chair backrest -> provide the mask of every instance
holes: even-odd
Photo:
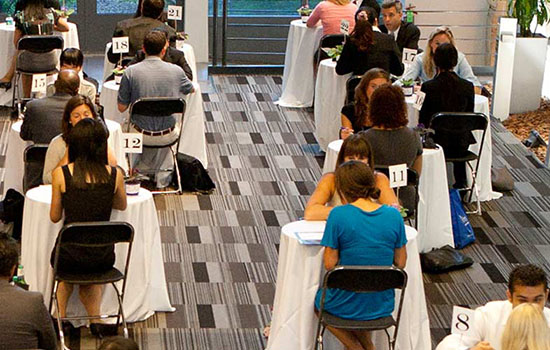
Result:
[[[359,84],[362,77],[363,76],[357,75],[353,76],[352,76],[347,80],[346,85],[346,98],[345,103],[348,104],[354,102],[355,98],[355,89],[358,85]]]
[[[338,45],[342,45],[345,37],[344,34],[328,34],[324,36],[320,39],[320,43],[319,47],[322,48],[333,48],[337,46]]]
[[[442,131],[449,134],[461,135],[476,130],[486,130],[488,123],[488,118],[483,113],[455,112],[443,112],[433,115],[430,126],[436,133]]]
[[[150,117],[165,117],[173,114],[180,113],[185,114],[186,105],[184,100],[180,98],[168,97],[148,97],[139,99],[130,106],[130,115],[142,115]]]
[[[404,270],[391,266],[337,266],[325,274],[323,285],[324,288],[336,288],[353,292],[361,293],[368,292],[377,292],[389,289],[404,289],[407,284],[407,275]]]
[[[23,37],[18,41],[17,46],[18,50],[24,50],[36,53],[43,53],[58,49],[63,49],[64,41],[62,36],[58,35],[28,35]]]
[[[131,224],[124,222],[101,222],[82,222],[67,224],[60,230],[58,245],[69,245],[85,247],[94,247],[109,246],[118,243],[133,243],[134,230]]]
[[[24,166],[23,189],[24,193],[28,190],[32,188],[36,187],[42,184],[42,177],[44,166],[46,154],[48,148],[48,144],[34,144],[27,147],[24,152]]]

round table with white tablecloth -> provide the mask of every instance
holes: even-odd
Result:
[[[288,34],[282,84],[282,94],[278,101],[275,103],[283,107],[309,107],[313,105],[314,87],[315,84],[313,58],[322,36],[322,26],[318,26],[314,28],[309,28],[300,20],[295,20],[291,22]]]
[[[193,47],[185,43],[184,48],[185,57],[193,73],[193,84],[195,88],[195,92],[185,96],[186,107],[178,152],[190,155],[198,159],[206,169],[208,165],[206,149],[205,128],[205,118],[202,95],[198,79],[195,57]],[[104,108],[104,114],[105,118],[117,121],[122,125],[124,120],[128,117],[128,110],[122,113],[118,111],[117,100],[119,86],[112,80],[103,83],[100,98],[100,103]],[[106,57],[104,65],[114,68],[114,65],[108,62]],[[112,68],[106,68],[104,74],[110,74]],[[109,42],[106,51],[111,46]]]
[[[155,205],[151,193],[142,188],[137,196],[128,196],[128,202],[127,209],[123,211],[113,210],[111,214],[111,221],[121,221],[130,223],[134,228],[134,238],[123,306],[127,321],[132,322],[142,321],[154,314],[155,311],[175,311],[170,302],[166,285],[159,226]],[[53,272],[50,263],[50,254],[54,246],[58,234],[63,225],[61,221],[55,224],[50,221],[49,214],[52,190],[51,185],[44,185],[30,190],[26,193],[22,229],[21,252],[21,263],[25,269],[25,278],[32,291],[38,291],[43,294],[45,305],[49,303]],[[105,286],[100,309],[102,313],[116,314],[118,307],[116,296],[112,286]],[[67,309],[69,315],[85,315],[86,313],[78,297],[78,291],[74,290]],[[115,266],[120,269],[124,266],[126,258],[126,246],[119,249],[117,245]],[[113,324],[115,319],[110,319]]]
[[[15,26],[9,26],[5,23],[0,23],[0,59],[0,77],[3,77],[9,69],[11,62],[11,58],[15,53],[15,47],[13,41]],[[79,48],[79,43],[78,32],[76,24],[68,22],[69,27],[69,31],[60,33],[64,40],[64,48],[71,48],[69,47]],[[0,89],[0,105],[6,106],[11,105],[12,93],[11,89],[7,91],[3,89]]]
[[[24,152],[27,146],[31,145],[32,141],[25,141],[20,138],[20,133],[22,121],[18,121],[12,124],[8,137],[8,143],[5,162],[6,166],[4,176],[3,197],[9,188],[13,188],[19,192],[23,192],[23,187],[22,180],[24,176]],[[109,132],[108,145],[113,151],[119,165],[126,171],[128,171],[128,166],[123,147],[123,142],[121,125],[113,121],[105,120]]]
[[[285,225],[282,229],[279,252],[276,287],[270,333],[267,345],[268,350],[290,349],[297,350],[308,350],[313,349],[315,333],[318,320],[314,312],[314,298],[322,280],[323,266],[323,247],[316,245],[301,245],[296,237],[295,232],[324,232],[325,222],[297,221]],[[431,349],[431,342],[429,325],[423,281],[416,239],[416,232],[413,228],[406,226],[406,233],[408,242],[406,246],[407,254],[407,260],[405,270],[408,276],[408,283],[406,288],[397,342],[397,349],[404,350]],[[387,340],[383,331],[378,331],[373,334],[373,341],[377,350],[387,349]],[[329,335],[328,330],[325,334],[325,350],[341,349],[342,345]],[[395,291],[397,301],[399,291]]]
[[[321,61],[318,72],[315,88],[314,117],[315,127],[315,136],[322,150],[326,152],[329,142],[339,139],[339,132],[341,124],[341,110],[344,104],[346,95],[346,82],[352,74],[348,74],[341,76],[335,73],[336,62],[330,59],[326,59]]]
[[[420,200],[418,206],[418,248],[420,252],[428,252],[434,248],[438,248],[448,245],[454,247],[453,235],[447,182],[447,178],[444,154],[441,148],[435,149],[424,149],[422,157],[422,169],[419,186],[419,194]],[[334,171],[336,165],[338,153],[343,142],[342,140],[336,140],[329,144],[326,155],[322,174]]]

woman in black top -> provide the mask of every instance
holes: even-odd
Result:
[[[76,222],[101,221],[109,221],[112,209],[126,210],[126,196],[122,172],[116,168],[107,165],[107,134],[103,124],[93,119],[89,118],[82,120],[74,126],[69,136],[68,144],[69,152],[69,164],[56,168],[53,172],[50,218],[53,223],[60,221],[65,213],[65,224]],[[102,272],[111,268],[115,260],[114,247],[106,248],[83,248],[77,249],[74,247],[61,250],[57,266],[60,271],[71,273],[85,273]],[[99,315],[102,291],[102,285],[81,285],[79,291],[80,299],[89,315]],[[61,282],[57,294],[61,317],[66,317],[66,305],[73,290],[73,285]],[[92,323],[92,332],[100,328],[94,322],[100,321],[96,318]],[[54,254],[52,251],[52,263]]]
[[[395,41],[387,34],[382,33],[378,31],[373,31],[373,23],[376,23],[375,12],[372,8],[366,8],[368,18],[367,20],[362,16],[358,16],[355,27],[349,38],[344,45],[343,50],[336,66],[336,73],[340,75],[344,75],[351,72],[355,75],[361,75],[372,68],[381,68],[395,75],[402,75],[404,68],[401,59],[401,55]]]
[[[349,135],[363,130],[367,130],[372,125],[368,117],[368,107],[369,99],[373,93],[379,86],[390,83],[390,75],[385,71],[378,68],[373,68],[363,75],[359,84],[355,89],[355,102],[344,106],[341,111],[341,125],[342,123],[340,134],[341,139],[346,139]]]

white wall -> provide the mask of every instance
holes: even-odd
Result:
[[[187,0],[185,3],[185,30],[189,35],[188,43],[193,46],[197,62],[201,62],[208,63],[208,0]]]

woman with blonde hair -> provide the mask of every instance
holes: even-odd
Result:
[[[435,77],[436,73],[436,69],[433,57],[438,46],[444,43],[449,43],[456,47],[454,36],[449,27],[443,26],[437,28],[430,34],[425,51],[417,55],[412,63],[401,78],[400,81],[411,79],[415,80],[419,78],[422,83]],[[476,88],[476,93],[479,93],[481,84],[475,75],[474,75],[471,67],[463,53],[459,51],[457,64],[454,68],[454,72],[460,77],[473,83]]]
[[[320,2],[314,9],[307,22],[307,27],[311,28],[317,26],[320,21],[323,27],[323,35],[332,34],[340,34],[340,28],[341,20],[347,20],[349,23],[349,31],[352,32],[355,25],[355,13],[357,10],[357,6],[348,0],[326,0]]]
[[[341,111],[341,124],[340,137],[345,140],[351,134],[366,130],[372,126],[372,124],[368,117],[368,107],[369,99],[375,90],[380,86],[390,83],[390,77],[389,73],[382,69],[378,68],[372,68],[365,73],[355,89],[354,102],[344,106]]]
[[[550,329],[547,321],[538,304],[523,303],[514,308],[508,319],[502,336],[501,345],[501,350],[550,350]]]

